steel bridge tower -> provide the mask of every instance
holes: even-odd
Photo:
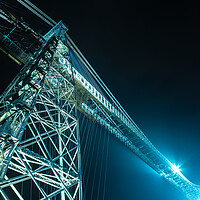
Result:
[[[102,81],[70,38],[67,33],[67,28],[62,22],[56,23],[27,0],[16,0],[20,3],[52,27],[52,28],[47,34],[43,36],[36,32],[21,18],[10,12],[6,5],[2,3],[0,9],[1,26],[0,33],[0,44],[1,50],[18,63],[23,66],[21,70],[0,97],[0,190],[1,196],[5,199],[24,199],[29,199],[23,192],[30,193],[34,199],[59,199],[82,200],[82,185],[81,162],[79,130],[79,124],[77,116],[77,109],[90,119],[101,125],[117,138],[159,174],[182,192],[191,200],[198,200],[200,197],[200,186],[196,185],[191,182],[166,158],[157,150],[122,107]],[[86,66],[91,75],[99,85],[102,90],[93,83],[88,80],[75,66],[74,59],[77,59]],[[30,190],[30,185],[34,189]]]
[[[61,22],[54,27],[44,38],[36,33],[23,21],[18,19],[3,6],[1,6],[1,14],[13,28],[9,33],[0,34],[2,50],[24,65],[20,72],[10,84],[0,98],[0,173],[1,187],[0,191],[4,199],[9,199],[14,196],[17,196],[13,199],[24,199],[19,191],[23,185],[23,190],[29,191],[30,184],[34,183],[33,190],[33,199],[50,199],[54,197],[57,199],[82,199],[82,188],[81,173],[80,150],[79,133],[77,115],[77,102],[75,96],[75,89],[74,80],[71,69],[69,50],[65,36],[67,29]],[[13,41],[15,37],[15,28],[24,35],[26,41],[19,44]],[[65,59],[68,63],[65,70],[57,64],[61,59]],[[8,169],[13,172],[6,174]]]

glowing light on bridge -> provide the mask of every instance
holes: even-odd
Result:
[[[179,165],[171,164],[172,169],[174,173],[174,174],[178,174],[179,175],[184,179],[188,181],[186,177],[181,173],[182,169],[180,167],[182,166]]]
[[[177,166],[173,164],[172,167],[174,173],[182,174],[181,173],[180,165],[177,165]]]

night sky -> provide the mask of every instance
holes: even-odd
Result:
[[[160,3],[129,1],[66,1],[62,0],[52,1],[42,0],[33,3],[56,21],[62,20],[70,28],[68,33],[75,43],[121,104],[140,128],[161,153],[167,157],[171,162],[181,166],[183,174],[194,183],[200,184],[200,151],[199,147],[200,135],[200,97],[199,90],[200,82],[199,73],[200,59],[199,55],[200,43],[199,37],[200,33],[199,23],[200,17],[198,6],[189,2],[173,3]],[[112,136],[110,139],[108,169],[107,174],[106,196],[105,200],[185,200],[186,198],[170,184],[164,180],[116,139]],[[7,77],[11,78],[20,67],[13,68],[12,61],[4,61],[0,69],[1,83],[1,91],[8,83]],[[5,56],[1,52],[1,57]]]

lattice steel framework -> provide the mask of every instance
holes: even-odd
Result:
[[[49,33],[52,37],[48,37],[41,47],[27,63],[2,95],[0,101],[0,117],[0,153],[0,178],[2,182],[0,183],[1,193],[5,199],[9,199],[11,194],[13,199],[24,199],[30,189],[31,184],[35,192],[31,194],[33,199],[68,199],[73,200],[82,198],[82,191],[80,157],[80,148],[76,101],[75,96],[75,88],[72,73],[63,74],[63,69],[58,67],[58,58],[62,57],[68,60],[68,68],[71,68],[69,53],[69,49],[65,43],[63,35],[67,30],[61,22],[53,31]],[[23,195],[22,188],[27,191]]]

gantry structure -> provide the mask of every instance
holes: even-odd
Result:
[[[0,194],[5,199],[25,199],[27,198],[20,193],[21,184],[26,183],[24,187],[28,192],[30,183],[34,189],[33,197],[43,199],[67,199],[74,200],[83,198],[82,185],[81,160],[79,126],[77,114],[78,110],[93,121],[101,125],[106,129],[159,174],[172,184],[188,198],[192,200],[198,200],[200,197],[200,186],[196,185],[188,180],[166,157],[162,155],[148,139],[131,118],[112,94],[76,46],[67,33],[67,28],[61,21],[57,23],[30,2],[27,0],[17,0],[17,3],[22,5],[31,12],[52,28],[44,35],[39,34],[28,24],[21,17],[16,15],[10,11],[6,4],[1,2],[0,13],[1,20],[0,37],[0,44],[1,50],[23,67],[0,97]],[[84,67],[81,69],[77,67],[77,63],[81,63]]]

